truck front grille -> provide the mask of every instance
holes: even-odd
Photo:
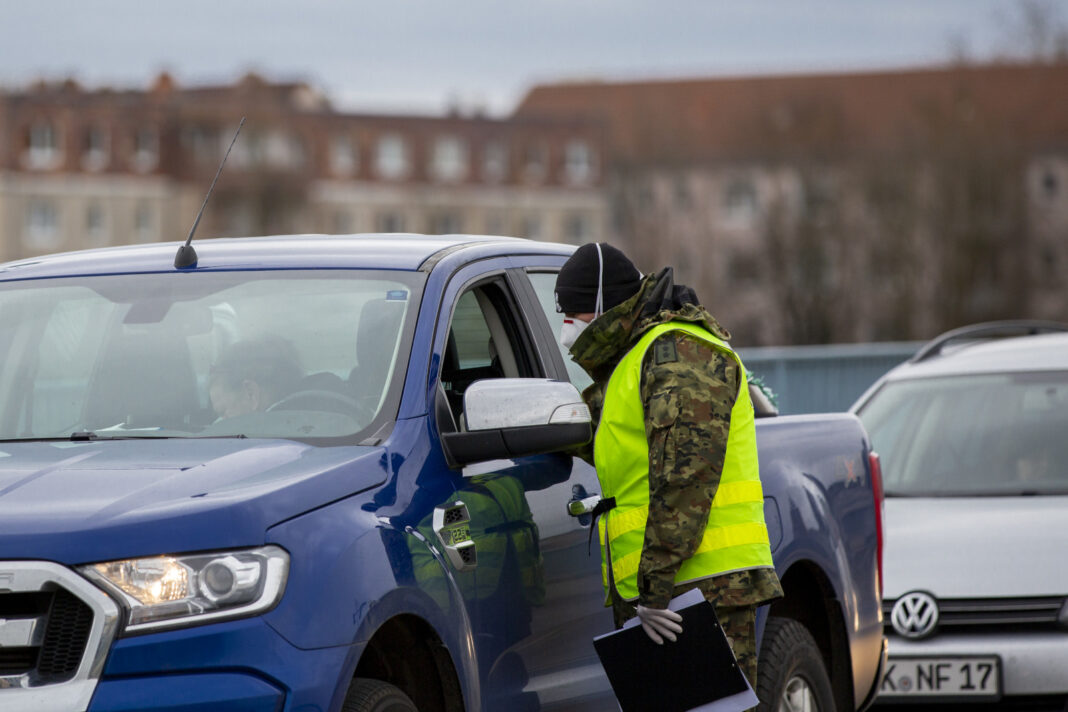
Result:
[[[70,568],[51,561],[0,561],[0,699],[2,712],[68,712],[87,709],[103,671],[107,654],[119,628],[121,611],[117,603],[108,595]]]
[[[75,675],[83,657],[93,622],[93,610],[65,588],[55,587],[50,590],[0,593],[0,617],[11,634],[0,631],[0,676],[27,675],[28,683],[33,686],[67,681]]]
[[[72,678],[79,666],[83,657],[93,621],[93,614],[90,607],[66,590],[60,589],[55,592],[37,667],[37,677],[41,683],[51,683],[64,681]]]
[[[11,648],[0,648],[0,675],[19,675],[33,670],[36,666],[39,650],[34,647],[15,647]]]
[[[937,601],[939,615],[938,630],[943,631],[979,631],[985,629],[995,629],[999,632],[1020,631],[1063,630],[1058,616],[1065,602],[1065,597],[1052,597],[971,599],[946,599]],[[888,633],[893,632],[891,613],[896,600],[886,599],[883,603],[885,628]]]

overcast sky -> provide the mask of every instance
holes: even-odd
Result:
[[[182,85],[230,82],[250,69],[276,80],[305,80],[325,90],[337,106],[352,110],[440,112],[452,101],[501,113],[509,111],[533,83],[574,79],[622,79],[894,68],[943,62],[961,51],[974,58],[988,58],[1009,48],[1016,0],[607,0],[394,0],[374,2],[307,0],[0,0],[0,86],[18,87],[38,78],[56,79],[72,76],[88,86],[143,87],[162,70],[170,71]]]

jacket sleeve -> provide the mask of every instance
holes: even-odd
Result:
[[[649,472],[650,504],[638,574],[639,602],[647,606],[664,608],[672,596],[675,575],[682,563],[693,555],[702,538],[722,472],[732,409],[737,398],[740,376],[736,362],[718,349],[691,336],[677,332],[669,332],[659,337],[647,351],[642,370],[642,394],[649,447]]]

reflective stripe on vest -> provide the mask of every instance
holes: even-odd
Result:
[[[763,497],[759,474],[753,408],[749,396],[744,366],[727,344],[699,326],[686,322],[669,322],[650,329],[618,363],[606,387],[602,414],[594,441],[595,464],[604,497],[615,497],[617,507],[604,515],[598,523],[602,555],[602,578],[607,592],[609,585],[605,539],[611,556],[611,581],[619,596],[629,601],[638,597],[637,574],[643,546],[649,501],[649,455],[640,385],[643,356],[657,337],[669,331],[683,331],[712,345],[734,359],[740,370],[740,388],[732,411],[723,470],[703,537],[694,555],[681,565],[674,582],[680,584],[728,572],[773,566],[763,512]]]

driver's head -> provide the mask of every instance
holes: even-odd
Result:
[[[280,399],[293,391],[302,374],[297,353],[291,342],[278,336],[269,335],[237,342],[226,349],[212,368],[209,393],[213,409],[219,417],[228,418],[252,412],[265,410]]]

